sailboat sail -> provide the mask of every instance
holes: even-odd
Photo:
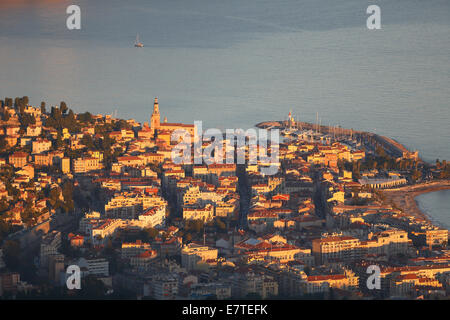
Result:
[[[142,47],[144,46],[143,43],[142,44],[139,40],[139,34],[137,34],[135,44],[134,46],[137,47]]]

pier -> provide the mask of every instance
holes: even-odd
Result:
[[[315,131],[321,134],[332,135],[337,138],[342,137],[348,138],[355,137],[372,145],[378,145],[382,147],[386,153],[393,157],[397,158],[412,159],[420,162],[424,162],[419,158],[418,151],[409,151],[405,146],[391,138],[373,133],[369,132],[350,129],[333,126],[327,126],[323,125],[297,121],[267,121],[265,122],[261,122],[255,125],[256,127],[266,129],[283,129],[296,128],[300,130],[310,130]]]

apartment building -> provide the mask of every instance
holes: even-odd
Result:
[[[40,263],[41,267],[43,267],[47,268],[48,266],[48,258],[49,256],[58,254],[58,251],[61,245],[61,232],[55,230],[47,234],[42,238],[40,248]]]
[[[27,153],[23,152],[16,152],[9,156],[9,164],[10,164],[17,168],[21,168],[27,164],[29,155]]]
[[[82,276],[93,275],[93,276],[104,277],[108,277],[109,275],[109,261],[103,258],[80,258],[75,264],[79,266],[82,271]]]
[[[139,156],[124,156],[122,157],[118,157],[117,160],[119,165],[128,166],[132,166],[130,167],[137,166],[141,166],[146,164],[146,161],[142,158]]]
[[[447,274],[450,274],[450,264],[446,263],[441,264],[413,265],[402,266],[400,267],[380,266],[380,272],[381,286],[380,295],[385,296],[391,296],[391,288],[396,293],[401,295],[412,288],[407,286],[420,285],[419,281],[430,284],[432,286],[437,285],[434,281],[440,276]],[[360,278],[360,283],[365,284],[369,275],[366,273],[367,267],[372,263],[365,262],[358,265],[358,274]],[[367,287],[363,285],[360,289],[367,290]]]
[[[193,284],[190,289],[189,299],[203,299],[214,298],[220,300],[228,299],[231,298],[231,285],[227,284],[214,282],[215,283],[201,283]]]
[[[130,258],[130,264],[136,271],[141,272],[146,272],[150,270],[152,263],[157,256],[157,252],[154,250],[147,250],[135,256]]]
[[[180,237],[170,237],[172,238],[164,239],[165,240],[161,239],[156,240],[153,244],[161,257],[168,257],[172,256],[179,255],[182,249],[182,238]]]
[[[389,293],[391,296],[404,297],[413,296],[417,288],[424,287],[438,289],[443,289],[443,285],[435,278],[422,277],[416,274],[407,274],[405,275],[400,275],[393,278],[390,282]]]
[[[100,223],[93,227],[92,228],[90,236],[94,244],[97,244],[102,243],[104,239],[109,237],[115,233],[122,225],[122,221],[119,219],[108,219],[100,221]]]
[[[198,244],[192,243],[184,246],[181,251],[181,265],[188,270],[196,269],[199,262],[205,262],[209,260],[216,260],[218,255],[218,249],[212,248]]]
[[[71,161],[70,158],[62,158],[61,161],[61,171],[65,174],[70,173],[70,165]]]
[[[98,158],[88,157],[84,158],[78,158],[73,160],[73,169],[74,173],[86,173],[88,172],[102,169],[103,166]]]
[[[122,243],[121,250],[121,258],[124,259],[128,259],[132,257],[136,256],[144,252],[152,249],[149,243],[142,242],[141,240],[136,240],[138,241],[130,243],[126,242]]]
[[[183,207],[183,219],[186,220],[198,220],[209,221],[213,219],[214,217],[214,207],[210,204],[206,204],[208,205],[202,206]]]
[[[406,231],[393,229],[394,230],[388,230],[374,234],[369,234],[369,241],[361,241],[362,254],[383,254],[387,256],[391,256],[397,254],[406,254],[408,250],[409,245],[412,244],[412,241],[408,239],[408,234]]]
[[[276,262],[284,263],[295,260],[299,255],[303,255],[303,250],[293,245],[289,244],[284,241],[266,240],[262,238],[255,239],[251,238],[235,244],[234,249],[240,254],[244,256],[249,260],[270,260]]]
[[[233,276],[232,281],[232,294],[233,298],[245,298],[251,295],[255,295],[265,299],[278,296],[278,283],[273,277],[268,275],[255,273],[253,271],[243,272],[238,272]]]
[[[143,211],[152,207],[161,207],[165,208],[167,206],[167,202],[161,197],[153,194],[149,195],[139,192],[123,192],[121,193],[116,193],[108,202],[105,206],[105,212],[108,217],[115,218],[119,218],[126,219],[130,218],[135,219]]]
[[[348,236],[332,236],[324,238],[312,240],[312,251],[316,261],[316,264],[321,264],[326,263],[330,260],[335,260],[337,259],[350,261],[358,259],[361,257],[360,240],[356,238]]]
[[[153,207],[146,210],[141,214],[139,215],[138,220],[141,221],[146,228],[159,226],[164,224],[165,220],[166,213],[165,210],[165,206],[161,206],[157,207]]]
[[[425,246],[444,245],[448,243],[449,235],[447,229],[435,227],[433,228],[429,228],[423,231],[415,232],[411,234],[413,239],[417,245]]]
[[[46,139],[37,139],[37,140],[32,142],[32,152],[33,154],[37,154],[50,150],[51,146],[52,146],[52,142]]]
[[[36,137],[40,135],[42,131],[42,127],[41,126],[31,125],[27,127],[26,132],[26,136],[31,137]]]
[[[303,281],[302,285],[303,293],[306,294],[312,294],[323,293],[328,292],[330,288],[335,288],[345,290],[357,290],[359,286],[359,277],[355,275],[355,273],[347,269],[343,274],[319,275],[315,275],[309,276]]]
[[[173,300],[177,298],[179,285],[178,279],[174,275],[168,274],[162,274],[155,276],[152,280],[153,298],[157,300]]]

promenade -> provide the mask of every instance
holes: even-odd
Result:
[[[406,214],[412,215],[419,219],[426,220],[431,222],[427,215],[423,212],[420,209],[415,198],[420,195],[425,193],[434,192],[442,190],[450,189],[450,180],[443,180],[434,182],[417,184],[394,189],[387,189],[383,190],[383,194],[384,194],[386,198],[386,202],[392,203],[397,207],[401,209]]]

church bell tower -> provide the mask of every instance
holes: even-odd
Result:
[[[153,112],[150,119],[150,128],[154,130],[155,130],[159,129],[160,125],[160,114],[159,110],[158,99],[156,98],[155,97],[154,102]]]

